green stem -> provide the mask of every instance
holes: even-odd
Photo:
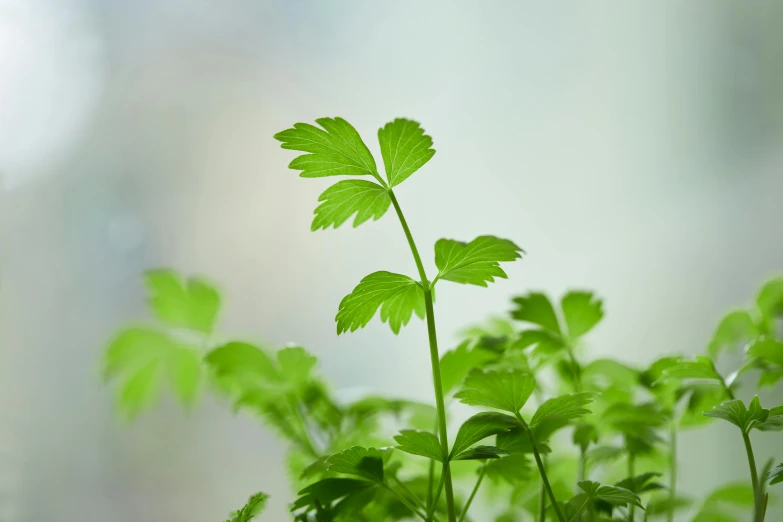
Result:
[[[580,455],[578,471],[578,482],[584,481],[586,474],[586,450],[584,446],[580,446]]]
[[[677,429],[676,424],[672,421],[670,428],[670,453],[669,470],[670,478],[669,495],[668,518],[668,522],[674,522],[674,512],[676,496],[677,474]],[[645,512],[645,519],[647,518],[647,514]]]
[[[755,505],[758,505],[758,499],[760,494],[759,489],[759,478],[754,455],[749,435],[745,430],[742,430],[743,440],[744,442],[748,460],[754,494]]]
[[[546,474],[535,440],[529,427],[520,414],[516,412],[516,417],[522,425],[529,438],[535,459],[539,470],[540,476],[546,489],[557,517],[560,522],[567,522],[561,511]]]
[[[305,419],[294,398],[290,396],[288,398],[289,407],[292,411],[297,422],[300,434],[299,435],[300,439],[299,443],[303,450],[309,453],[316,458],[320,458],[321,455],[316,450],[309,433]]]
[[[468,499],[466,504],[460,517],[459,522],[463,522],[467,514],[468,510],[472,503],[482,482],[486,472],[486,466],[483,466],[478,479]]]
[[[413,505],[402,495],[387,485],[383,483],[383,487],[388,491],[404,505],[420,518],[426,522],[427,520],[426,514],[419,511],[418,508]]]
[[[635,470],[635,455],[629,452],[628,457],[628,476],[633,479]],[[633,522],[635,518],[635,507],[633,504],[629,504],[628,517],[628,522]]]
[[[434,480],[435,460],[430,460],[428,476],[427,497],[427,501],[426,501],[428,508],[433,504],[433,497],[434,491],[433,493]]]
[[[580,507],[574,514],[571,518],[570,521],[575,521],[579,518],[578,517],[587,506],[590,501],[591,503],[591,498],[586,498],[582,505]]]
[[[418,508],[425,512],[426,512],[427,508],[417,496],[401,481],[396,477],[393,477],[395,481],[400,487],[409,497],[414,503]]]
[[[539,476],[539,495],[538,518],[538,522],[546,522],[547,492],[546,488],[543,481],[543,477]]]
[[[433,520],[435,510],[444,486],[445,479],[445,475],[441,471],[441,476],[432,502],[429,507],[428,512],[428,522]]]
[[[449,451],[444,395],[441,380],[441,374],[439,364],[439,355],[435,322],[432,289],[423,266],[418,250],[400,206],[390,187],[388,192],[406,237],[416,265],[424,292],[429,343],[433,381],[438,419],[439,437],[444,457],[443,468],[444,483],[446,492],[447,510],[449,522],[456,522],[453,488],[450,466],[448,459]]]

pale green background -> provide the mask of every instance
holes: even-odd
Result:
[[[228,301],[221,326],[226,335],[275,342],[299,341],[322,358],[321,370],[344,392],[371,391],[429,400],[430,377],[424,327],[417,321],[397,337],[376,322],[357,334],[335,337],[333,319],[338,301],[364,275],[378,269],[414,272],[397,220],[387,219],[352,230],[309,233],[312,210],[327,181],[301,180],[285,167],[292,157],[270,137],[295,122],[339,114],[353,123],[376,152],[375,131],[394,116],[414,117],[433,135],[438,154],[397,193],[430,267],[432,243],[441,236],[465,239],[487,232],[514,239],[530,255],[507,270],[511,278],[485,290],[445,284],[438,291],[437,314],[444,347],[450,347],[460,326],[509,309],[508,297],[534,288],[559,293],[572,286],[595,288],[606,300],[607,318],[590,337],[595,353],[644,363],[665,352],[701,352],[723,310],[750,297],[761,278],[783,267],[783,2],[773,1],[372,2],[153,0],[0,0],[0,234],[0,521],[216,521],[258,489],[273,495],[266,521],[283,522],[290,498],[280,445],[251,419],[234,416],[210,399],[189,416],[169,402],[127,427],[113,415],[110,391],[99,384],[98,363],[106,337],[123,323],[143,316],[140,270],[161,264],[207,274],[222,284]],[[739,437],[730,426],[715,426],[682,437],[681,485],[695,496],[748,473]],[[755,437],[762,456],[783,446],[779,435]]]

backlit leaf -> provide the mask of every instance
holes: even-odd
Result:
[[[304,123],[297,123],[291,128],[277,134],[273,137],[282,143],[281,148],[301,151],[308,153],[298,156],[289,164],[289,168],[301,171],[301,177],[320,177],[340,175],[370,175],[377,174],[376,164],[369,150],[356,130],[344,119],[338,118],[322,118],[315,120],[322,128]]]
[[[407,276],[390,272],[378,271],[365,277],[354,290],[341,301],[336,318],[338,334],[350,331],[352,332],[367,325],[380,307],[381,322],[388,322],[393,332],[398,334],[401,327],[407,324],[414,312],[422,319],[425,315],[424,293],[420,284]]]
[[[398,118],[382,127],[378,132],[378,137],[388,182],[393,187],[401,183],[431,159],[435,152],[432,148],[432,140],[423,130],[417,122],[406,119]]]
[[[260,492],[251,496],[246,504],[239,510],[233,513],[227,522],[249,522],[262,512],[262,511],[269,496],[264,493]]]
[[[516,414],[524,405],[532,393],[534,386],[534,378],[527,372],[517,370],[495,371],[488,371],[474,370],[466,378],[462,390],[455,395],[462,403],[475,406],[484,406],[510,412]]]
[[[385,188],[373,182],[361,180],[347,180],[341,181],[330,187],[321,194],[318,200],[321,204],[315,209],[315,215],[310,230],[326,229],[331,226],[337,228],[355,214],[353,224],[354,228],[371,219],[378,220],[385,214],[391,204],[391,200],[388,192]]]
[[[435,249],[435,261],[439,271],[438,278],[458,283],[471,284],[486,287],[488,282],[493,282],[495,277],[507,278],[506,273],[500,268],[499,263],[513,261],[521,257],[521,249],[509,240],[498,238],[494,236],[481,236],[467,243],[449,239],[441,239],[436,242]]]
[[[382,482],[384,476],[383,461],[382,456],[380,451],[374,448],[366,448],[355,446],[329,457],[326,462],[329,471],[346,474],[354,475],[375,482]]]

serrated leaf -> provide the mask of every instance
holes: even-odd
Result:
[[[216,288],[201,278],[195,277],[185,278],[175,270],[166,268],[147,271],[144,275],[145,282],[149,293],[148,303],[152,311],[159,319],[172,326],[187,328],[203,333],[211,333],[213,329],[220,303],[220,297]]]
[[[353,223],[353,228],[371,219],[378,220],[385,214],[391,204],[391,200],[387,189],[373,182],[361,180],[346,180],[341,181],[330,187],[321,194],[318,200],[321,204],[315,209],[315,216],[311,226],[311,230],[327,229],[331,226],[336,229],[356,213]]]
[[[530,427],[537,440],[545,440],[556,430],[566,425],[569,421],[593,412],[583,407],[593,402],[593,394],[588,392],[565,395],[549,399],[540,405],[531,420]]]
[[[285,149],[296,150],[308,153],[297,157],[289,164],[289,168],[302,171],[299,176],[309,178],[342,175],[378,175],[374,158],[356,130],[344,119],[338,118],[322,118],[315,120],[322,128],[304,123],[297,123],[291,128],[276,134],[274,138],[282,142],[281,147]]]
[[[502,449],[492,446],[486,446],[480,445],[468,449],[457,454],[452,460],[484,460],[497,459],[503,457],[509,453]]]
[[[352,332],[367,325],[380,307],[381,322],[387,322],[395,334],[399,333],[401,327],[407,324],[414,312],[421,318],[425,318],[425,308],[424,293],[420,284],[409,277],[404,275],[383,271],[379,271],[365,277],[354,290],[341,301],[336,318],[337,328],[337,333]]]
[[[439,271],[438,278],[458,283],[475,285],[486,287],[488,282],[493,282],[495,277],[507,278],[506,273],[500,268],[499,263],[513,261],[521,257],[522,250],[511,241],[493,236],[480,236],[468,243],[461,242],[449,239],[439,239],[435,245],[435,261]]]
[[[459,345],[456,349],[448,351],[441,357],[440,366],[442,385],[444,394],[448,394],[455,388],[460,385],[468,374],[472,369],[481,367],[487,362],[498,356],[489,351],[476,347],[471,348],[471,343],[467,341]]]
[[[291,512],[303,509],[306,511],[314,510],[319,506],[329,506],[335,501],[342,498],[347,498],[375,488],[375,483],[362,480],[347,478],[326,478],[314,483],[299,491],[297,500],[291,504]]]
[[[770,337],[763,336],[750,343],[747,348],[747,354],[751,357],[758,357],[763,359],[767,362],[783,367],[783,342]]]
[[[566,294],[562,300],[561,305],[566,325],[568,329],[568,334],[571,339],[576,339],[582,336],[592,329],[603,318],[602,301],[596,297],[592,292],[578,291],[573,291]]]
[[[474,415],[463,423],[458,432],[451,451],[451,455],[455,456],[466,450],[474,444],[490,436],[499,434],[519,425],[518,421],[513,417],[501,413],[491,412],[484,412]]]
[[[444,461],[443,449],[437,437],[430,432],[417,430],[402,430],[399,435],[393,437],[398,444],[398,449],[407,453],[421,456],[441,462]]]
[[[705,356],[697,356],[692,360],[681,360],[676,364],[671,366],[662,372],[666,378],[684,379],[693,379],[722,380],[720,375],[717,372],[711,359]]]
[[[433,143],[431,137],[425,134],[419,123],[408,119],[398,118],[388,123],[378,131],[378,138],[385,167],[386,175],[389,185],[393,187],[401,183],[431,159],[435,152],[432,148]]]
[[[260,492],[251,496],[247,502],[243,507],[232,514],[230,519],[226,522],[249,522],[262,512],[269,496],[264,493]]]
[[[524,405],[532,393],[534,386],[534,378],[527,372],[517,370],[489,371],[473,370],[464,381],[463,389],[454,396],[463,403],[475,406],[484,406],[510,412],[516,414]]]
[[[516,305],[516,308],[511,311],[511,315],[514,319],[538,325],[551,332],[557,333],[559,337],[561,332],[557,316],[549,298],[544,293],[530,292],[529,294],[517,297],[512,300]]]
[[[657,489],[661,489],[664,487],[658,483],[650,482],[655,478],[660,477],[662,473],[652,472],[642,474],[632,477],[628,477],[616,483],[615,486],[628,490],[638,495],[639,494]]]
[[[744,310],[735,310],[724,316],[718,326],[708,347],[708,353],[713,357],[717,357],[724,349],[729,351],[748,342],[759,334],[758,328],[748,311]]]
[[[766,478],[770,485],[777,484],[783,482],[783,462],[767,473]]]
[[[333,455],[328,458],[326,463],[328,467],[329,471],[357,476],[378,483],[383,482],[384,472],[381,452],[374,448],[365,448],[357,446],[353,447]]]
[[[123,330],[111,340],[104,356],[103,367],[106,380],[119,380],[118,407],[131,420],[145,408],[155,403],[160,395],[163,375],[167,375],[176,396],[184,406],[190,406],[197,397],[202,370],[200,354],[194,349],[178,342],[162,332],[148,328],[133,328]]]
[[[515,454],[496,459],[491,460],[484,465],[485,472],[488,479],[495,483],[503,481],[513,486],[517,485],[521,482],[532,479],[532,466],[529,458],[522,454]]]
[[[719,405],[714,407],[713,410],[704,412],[704,416],[719,418],[727,421],[735,425],[745,432],[749,432],[755,425],[766,421],[770,411],[762,408],[756,395],[747,408],[741,400],[732,400],[724,402]]]
[[[594,481],[582,481],[577,484],[585,493],[590,498],[596,500],[602,500],[608,502],[613,505],[618,505],[622,506],[630,504],[644,509],[639,498],[635,493],[623,488],[615,486],[603,486]]]
[[[783,431],[783,406],[778,406],[768,409],[769,412],[766,420],[755,425],[755,429],[762,431]]]

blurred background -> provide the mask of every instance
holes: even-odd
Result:
[[[415,2],[135,0],[0,0],[0,521],[218,521],[258,489],[273,494],[267,519],[283,521],[292,495],[285,477],[282,446],[255,421],[209,399],[187,414],[169,400],[128,426],[114,413],[112,391],[100,382],[99,363],[107,339],[119,326],[146,317],[140,271],[153,266],[172,266],[218,280],[226,296],[219,329],[226,335],[275,343],[297,341],[321,357],[320,369],[341,393],[375,392],[430,401],[431,382],[424,324],[416,320],[396,338],[378,321],[354,335],[335,336],[333,318],[340,300],[364,274],[381,269],[413,273],[413,263],[395,219],[313,234],[308,229],[318,196],[331,180],[302,180],[286,166],[294,156],[271,137],[295,122],[340,114],[353,124],[376,153],[375,131],[396,116],[416,118],[433,137],[438,154],[397,193],[423,252],[441,236],[467,240],[485,232],[511,238],[529,253],[524,261],[508,267],[510,279],[484,289],[445,284],[438,294],[438,327],[446,350],[464,325],[507,311],[511,295],[538,288],[555,295],[571,287],[594,289],[605,298],[606,319],[590,337],[593,352],[643,364],[666,352],[701,353],[723,311],[752,298],[761,279],[783,268],[783,3],[776,1]],[[688,493],[698,496],[729,480],[747,478],[747,465],[731,425],[684,434],[680,482]],[[781,443],[772,436],[757,436],[761,462]]]

